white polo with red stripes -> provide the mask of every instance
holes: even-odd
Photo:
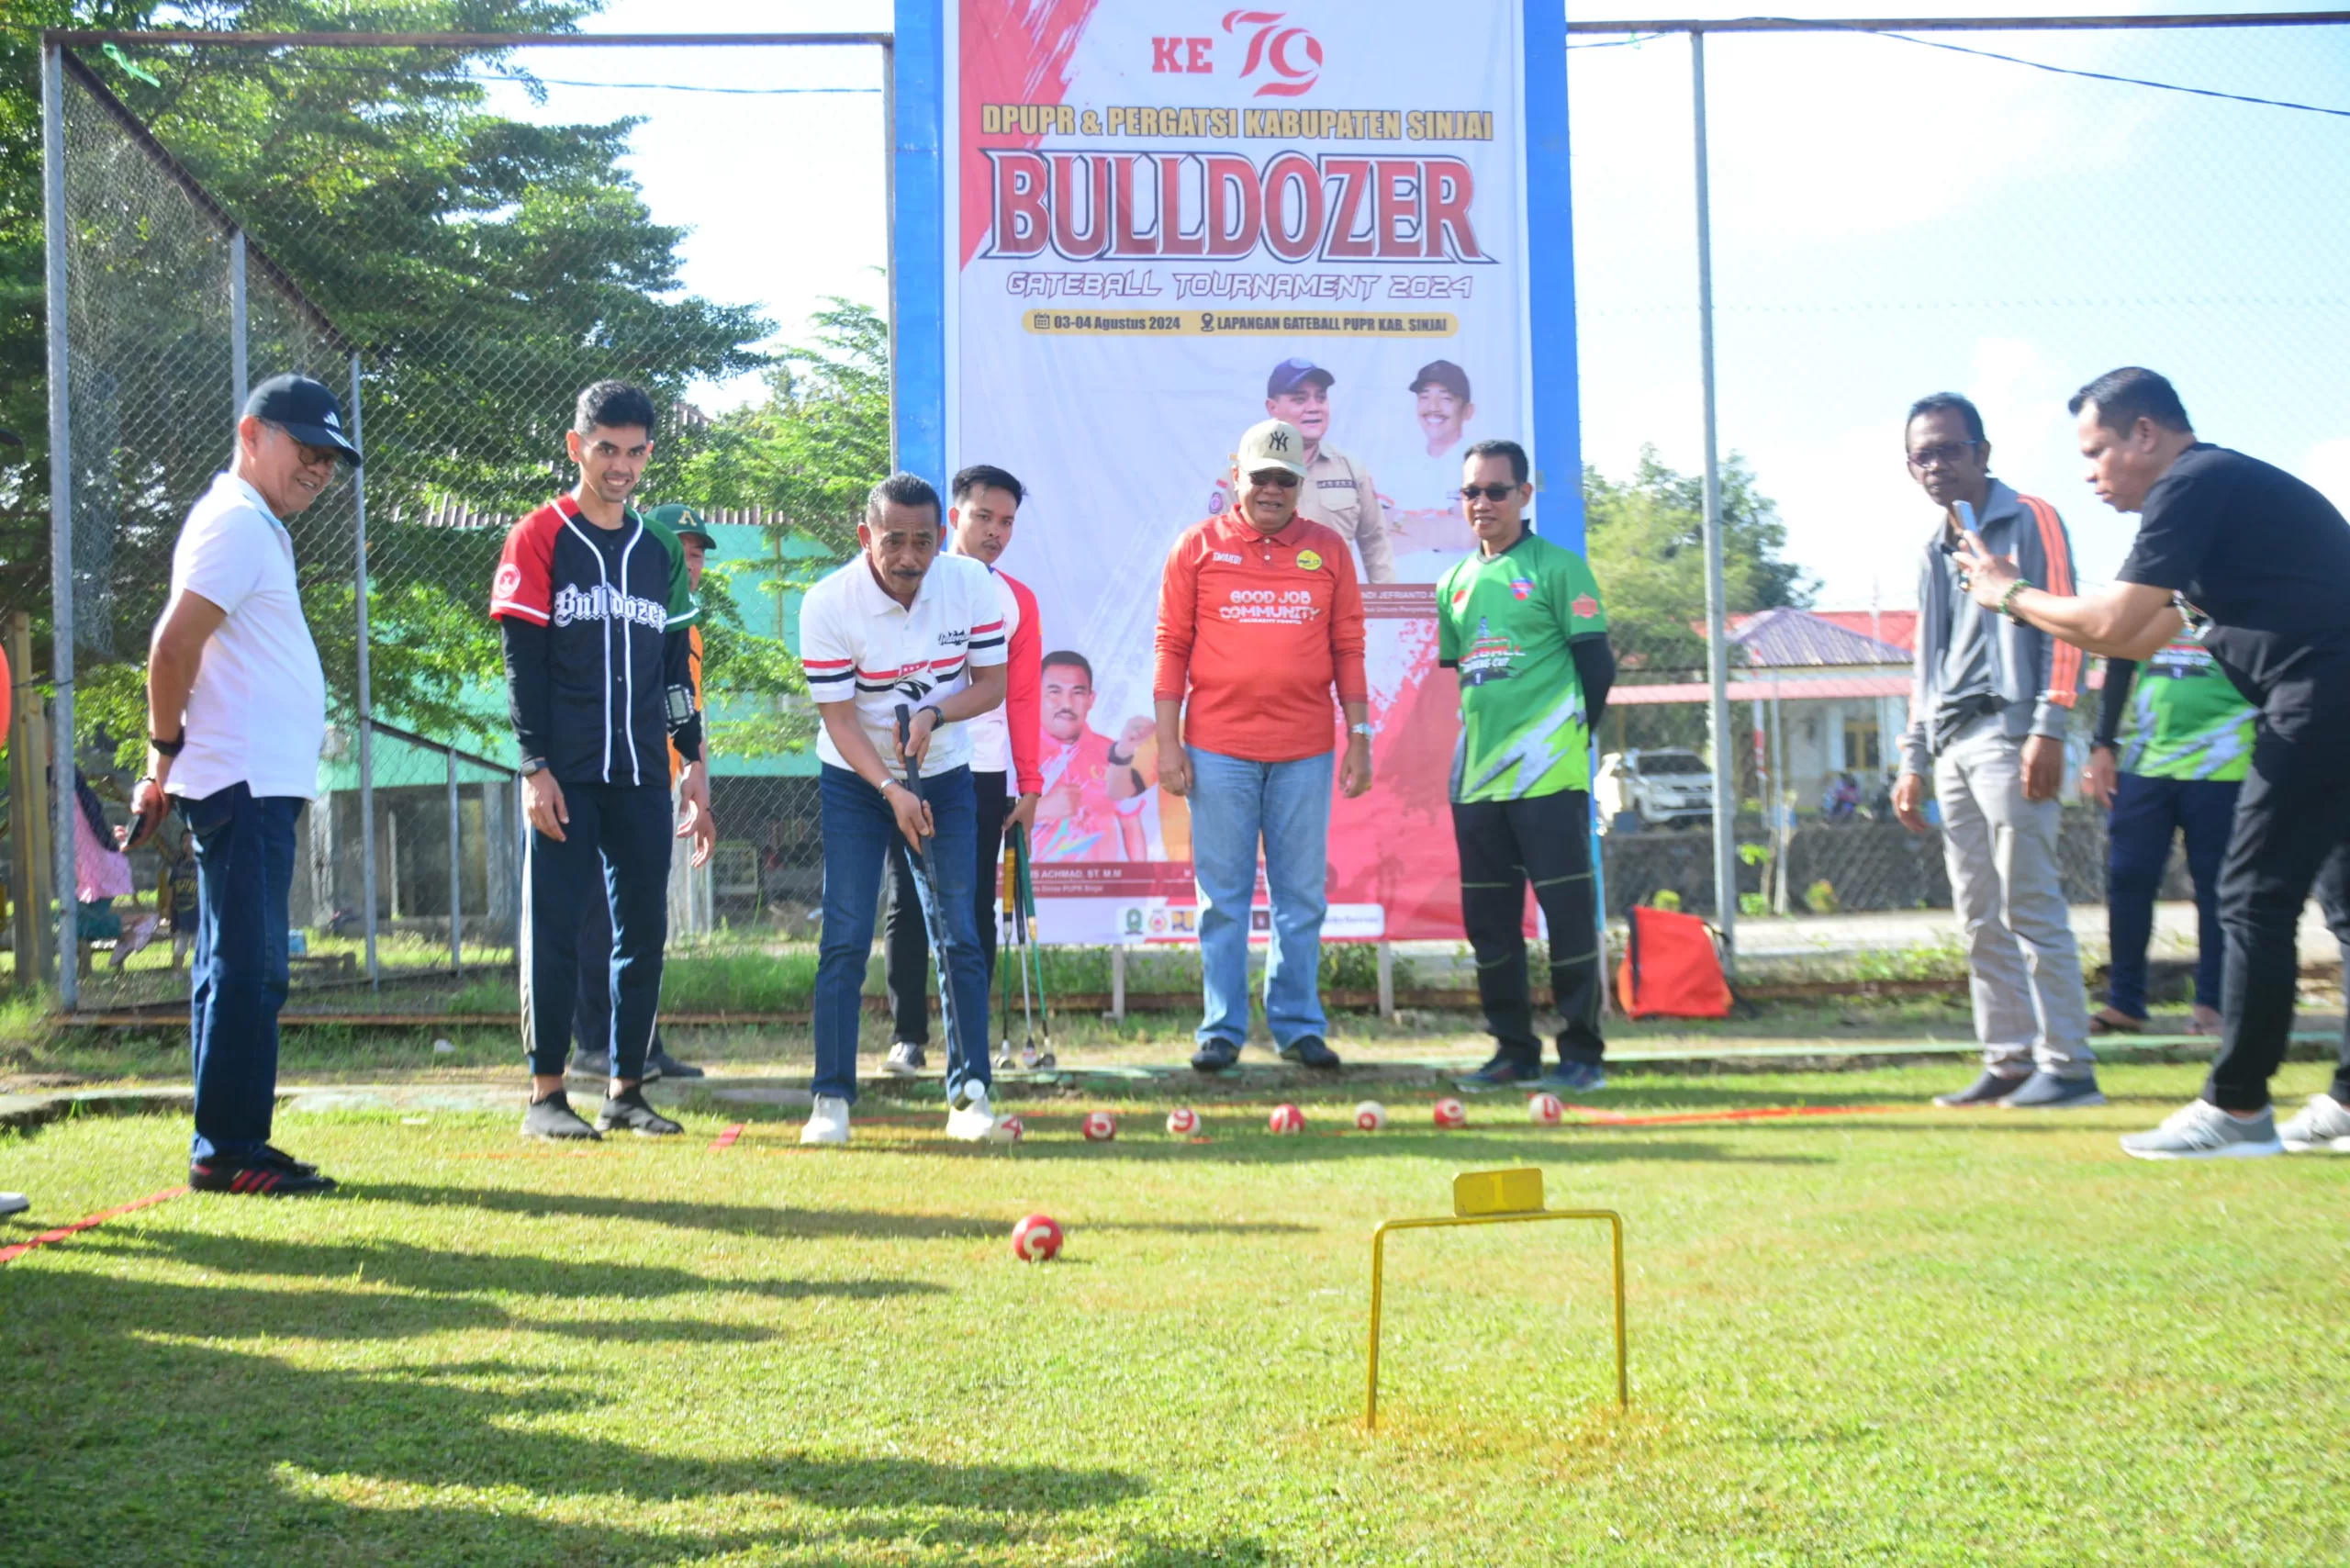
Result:
[[[801,603],[800,653],[811,697],[819,705],[854,700],[859,722],[893,774],[902,777],[896,751],[895,709],[937,702],[968,687],[970,666],[1002,666],[1008,659],[1006,623],[997,584],[986,566],[968,557],[942,554],[933,562],[912,605],[902,607],[882,588],[862,553],[813,585]],[[934,777],[970,764],[973,747],[968,723],[937,724],[924,761],[923,777]],[[827,731],[819,726],[819,759],[832,767],[848,767]]]

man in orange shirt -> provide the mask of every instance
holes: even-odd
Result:
[[[1261,840],[1272,927],[1263,998],[1280,1057],[1297,1065],[1337,1070],[1316,986],[1321,926],[1326,913],[1336,693],[1348,730],[1340,787],[1352,799],[1370,789],[1371,771],[1361,598],[1351,553],[1337,532],[1297,514],[1306,471],[1304,436],[1292,425],[1270,419],[1245,432],[1235,458],[1232,510],[1188,529],[1170,552],[1162,577],[1156,637],[1155,700],[1161,790],[1189,801],[1205,1002],[1193,1068],[1210,1073],[1235,1066],[1248,1026],[1247,962],[1252,898]]]
[[[1036,811],[1036,861],[1107,862],[1146,859],[1141,825],[1136,813],[1142,787],[1131,734],[1116,744],[1090,726],[1090,715],[1095,700],[1091,662],[1080,653],[1062,649],[1043,655],[1039,706],[1042,715],[1040,771],[1045,788]]]

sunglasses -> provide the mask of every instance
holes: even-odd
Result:
[[[1248,475],[1251,487],[1292,489],[1298,487],[1301,482],[1298,476],[1285,470],[1273,470]]]
[[[1497,483],[1484,486],[1464,486],[1459,493],[1464,501],[1472,501],[1481,496],[1486,499],[1497,503],[1518,492],[1520,486]]]
[[[1908,460],[1911,467],[1921,470],[1953,465],[1963,460],[1983,443],[1975,440],[1924,447],[1908,454]]]

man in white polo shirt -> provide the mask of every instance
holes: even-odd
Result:
[[[305,510],[335,479],[338,461],[360,464],[333,396],[319,381],[288,374],[254,388],[238,422],[232,465],[191,509],[174,551],[171,598],[150,644],[148,773],[134,789],[127,848],[151,838],[173,798],[196,840],[199,913],[192,972],[191,1021],[195,1094],[190,1185],[201,1191],[287,1196],[331,1190],[333,1181],[270,1145],[280,1013],[288,987],[288,912],[297,813],[313,796],[326,724],[324,676],[299,600],[292,539],[283,521]]]
[[[901,836],[919,858],[927,840],[929,874],[921,890],[941,932],[937,954],[942,986],[950,1000],[946,1075],[949,1136],[978,1141],[997,1136],[989,1097],[988,979],[974,913],[977,813],[968,721],[1002,704],[1006,691],[1007,636],[998,588],[988,568],[971,557],[941,555],[943,509],[928,482],[901,472],[874,487],[858,531],[860,554],[814,585],[802,603],[801,663],[820,716],[820,820],[824,858],[823,916],[814,1003],[814,1105],[801,1142],[845,1144],[854,1100],[862,985],[872,946],[881,878],[891,847]],[[912,709],[911,737],[901,757],[894,720],[901,704]],[[906,784],[908,760],[917,772],[920,796]]]

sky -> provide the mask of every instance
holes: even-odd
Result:
[[[2121,364],[2148,364],[2173,376],[2201,434],[2300,472],[2350,510],[2350,413],[2338,368],[2349,361],[2350,119],[2065,76],[1879,37],[1713,35],[1707,50],[1719,444],[1746,457],[1788,526],[1789,553],[1816,576],[1822,606],[1912,605],[1919,544],[1935,520],[1901,464],[1901,415],[1914,397],[1949,388],[1974,396],[1986,416],[1995,474],[2055,503],[2068,522],[2083,582],[2109,578],[2135,527],[2087,493],[2064,401],[2090,376]],[[528,50],[521,61],[554,84],[543,106],[511,92],[498,106],[520,117],[565,121],[643,114],[630,164],[656,218],[684,227],[683,281],[711,298],[759,304],[789,342],[832,294],[884,305],[886,227],[878,51],[841,50]],[[1685,472],[1702,466],[1689,41],[1679,35],[1569,54],[1580,365],[1585,458],[1620,476],[1647,444]],[[2350,109],[2350,29],[1919,35],[2047,63]],[[887,30],[890,6],[875,0],[612,0],[592,31]],[[1738,16],[1748,7],[1694,4],[1571,9],[1571,20]],[[620,87],[639,83],[833,91],[750,95]],[[1884,15],[1886,6],[1807,6],[1807,17]],[[2009,5],[1933,7],[1939,15],[2016,14]],[[758,392],[741,384],[700,398],[720,408]]]

